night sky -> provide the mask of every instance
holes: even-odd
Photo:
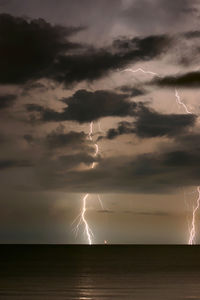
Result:
[[[78,233],[74,234],[72,221],[80,214],[84,195],[88,193],[86,219],[94,234],[93,243],[137,243],[187,243],[191,226],[192,210],[198,197],[197,187],[200,183],[200,125],[199,121],[200,73],[200,8],[199,1],[193,0],[42,0],[0,0],[0,217],[0,243],[88,243],[82,224]],[[138,68],[154,73],[132,72],[126,69],[138,70]],[[197,225],[196,243],[200,242]],[[88,137],[92,121],[93,133]],[[103,208],[98,199],[98,194],[102,198]],[[177,94],[183,104],[177,103]],[[97,154],[95,143],[100,147]],[[197,213],[196,222],[200,221]]]

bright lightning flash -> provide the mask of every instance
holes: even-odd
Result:
[[[76,223],[77,219],[78,219],[77,225],[76,225],[74,229],[76,236],[77,236],[79,230],[81,225],[84,225],[84,232],[87,238],[88,244],[91,245],[92,243],[92,237],[94,236],[93,232],[89,226],[89,225],[86,219],[87,205],[87,200],[89,196],[89,194],[85,194],[82,200],[83,206],[82,204],[82,209],[80,215],[76,218],[72,224]],[[90,124],[88,137],[91,142],[93,142],[93,122],[90,123]],[[97,143],[94,143],[95,148],[95,152],[93,156],[94,158],[97,157],[97,156],[99,152],[99,147]],[[98,197],[98,199],[100,204],[103,210],[103,204],[99,194]],[[93,162],[90,168],[90,169],[94,169],[97,163],[95,162]],[[100,124],[99,122],[99,126],[100,128]]]
[[[200,186],[197,187],[198,197],[196,201],[196,205],[193,207],[192,216],[192,220],[191,227],[189,229],[189,239],[188,244],[191,245],[195,244],[196,230],[196,216],[197,212],[200,207]],[[191,114],[193,113],[189,111],[186,105],[182,102],[179,94],[176,88],[175,90],[175,94],[177,101],[178,104],[183,106],[187,114]]]
[[[198,197],[196,201],[196,205],[193,207],[192,218],[192,222],[191,227],[189,230],[189,239],[188,243],[189,245],[193,245],[195,243],[196,231],[196,216],[197,212],[200,207],[200,186],[197,187]],[[177,102],[178,105],[182,106],[187,114],[192,114],[192,113],[188,108],[182,101],[177,89],[175,87],[175,95]],[[139,68],[134,70],[132,69],[126,69],[121,72],[130,72],[134,73],[141,72],[147,74],[153,75],[154,76],[161,77],[160,75],[154,72],[143,70],[145,69]]]
[[[188,244],[191,245],[195,244],[196,228],[196,214],[200,206],[200,186],[197,187],[198,197],[196,203],[196,204],[193,208],[192,220],[192,224],[191,228],[190,233]]]
[[[191,114],[193,113],[189,111],[186,105],[182,102],[179,94],[176,88],[175,90],[175,96],[177,100],[177,102],[180,106],[181,104],[185,110],[187,114]]]
[[[162,76],[157,73],[147,70],[142,69],[144,68],[139,68],[134,70],[134,69],[129,68],[122,71],[123,72],[129,72],[134,73],[141,72],[145,74],[150,74],[148,75],[156,76],[160,78],[162,78]],[[187,107],[182,101],[179,94],[177,89],[175,87],[175,95],[177,102],[177,104],[183,107],[187,114],[192,114]]]
[[[130,72],[134,73],[141,72],[145,74],[149,74],[155,76],[160,77],[158,73],[153,72],[144,70],[145,69],[139,68],[134,70],[130,68],[124,70],[121,72]]]

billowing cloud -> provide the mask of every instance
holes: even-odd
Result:
[[[191,114],[186,114],[182,115],[178,114],[161,114],[157,112],[144,107],[136,114],[136,121],[130,122],[125,121],[119,123],[118,128],[114,129],[114,128],[108,130],[107,135],[107,139],[112,139],[120,135],[127,134],[134,134],[139,137],[142,138],[160,137],[164,136],[169,137],[175,137],[183,133],[187,132],[187,130],[195,125],[196,116]]]
[[[102,90],[98,90],[94,92],[90,92],[86,90],[78,90],[73,96],[62,100],[67,105],[62,112],[58,112],[54,110],[40,106],[41,105],[30,104],[26,106],[29,112],[36,112],[40,114],[40,119],[43,121],[65,121],[67,120],[76,121],[80,123],[89,122],[97,120],[103,117],[122,117],[134,115],[141,104],[129,101],[129,100],[126,94],[120,94],[110,91]]]
[[[29,21],[23,18],[16,17],[5,14],[0,14],[0,61],[1,68],[0,79],[0,83],[5,84],[9,83],[14,84],[19,84],[24,83],[31,79],[35,79],[43,77],[58,55],[79,46],[66,40],[66,37],[68,37],[80,30],[80,28],[68,28],[60,26],[54,26],[41,19]]]
[[[25,18],[15,17],[5,14],[0,14],[0,33],[1,37],[0,44],[0,62],[1,68],[0,83],[5,84],[23,84],[30,80],[36,80],[42,78],[48,78],[67,85],[86,80],[94,80],[106,75],[108,71],[123,67],[131,62],[145,61],[153,59],[161,55],[169,48],[170,38],[165,35],[142,37],[138,37],[127,40],[116,40],[108,47],[98,48],[70,42],[68,38],[83,29],[79,27],[75,28],[52,25],[41,19],[27,21]]]
[[[153,81],[152,83],[160,86],[167,87],[176,87],[195,88],[199,88],[200,84],[200,73],[199,71],[195,71],[193,72],[185,73],[185,74],[166,76],[165,77],[154,80]]]
[[[41,137],[36,137],[32,135],[28,134],[24,135],[24,138],[30,146],[38,145],[46,150],[50,150],[50,151],[54,152],[57,150],[70,151],[70,153],[76,153],[81,151],[84,153],[90,154],[94,152],[94,146],[92,142],[88,139],[88,135],[85,132],[81,131],[82,132],[73,131],[65,132],[65,127],[60,125],[54,130],[49,133],[45,136]]]
[[[131,97],[135,97],[145,95],[146,93],[146,91],[142,89],[134,87],[134,86],[125,85],[123,86],[122,86],[118,89],[122,92],[126,94]]]
[[[94,170],[89,169],[86,171],[74,171],[62,172],[62,177],[59,173],[52,172],[52,169],[48,169],[48,175],[44,173],[44,169],[41,177],[43,188],[48,189],[62,189],[67,191],[97,193],[111,193],[115,192],[126,193],[130,193],[134,192],[139,193],[169,193],[183,185],[188,186],[197,185],[200,180],[199,168],[200,158],[199,154],[194,151],[190,152],[184,149],[185,150],[174,150],[163,153],[154,153],[142,154],[135,157],[121,157],[105,159],[98,162],[98,166]]]
[[[77,146],[77,145],[83,149],[83,148],[86,144],[86,139],[87,135],[83,132],[79,132],[71,131],[67,133],[65,133],[61,130],[55,130],[46,136],[45,141],[46,145],[50,148],[58,148],[67,147],[71,146],[73,148]],[[87,149],[89,148],[87,144]]]
[[[93,49],[88,48],[84,53],[76,55],[61,55],[53,67],[48,76],[59,82],[63,82],[66,84],[87,80],[94,80],[106,75],[107,71],[113,71],[119,68],[123,68],[130,63],[135,63],[141,61],[148,61],[158,57],[166,52],[169,48],[172,39],[166,35],[160,35],[156,36],[138,37],[131,39],[123,39],[115,40],[111,46],[112,47],[98,49],[92,48]]]

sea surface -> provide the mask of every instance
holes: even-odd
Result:
[[[0,245],[0,299],[5,300],[61,300],[68,299],[73,300],[77,299],[82,300],[103,300],[112,299],[119,300],[134,299],[139,300],[196,299],[200,299],[200,246],[146,246],[134,245],[126,246],[122,245],[88,246],[38,245]]]

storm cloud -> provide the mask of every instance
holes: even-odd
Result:
[[[1,37],[0,42],[0,67],[1,65],[0,83],[5,84],[9,83],[14,84],[19,84],[24,83],[31,79],[35,79],[44,77],[47,70],[52,64],[56,58],[57,55],[65,52],[78,46],[66,40],[66,37],[68,37],[82,29],[79,28],[68,28],[60,26],[54,26],[41,19],[29,21],[23,18],[16,17],[6,14],[0,14],[0,33]]]
[[[189,114],[179,115],[181,114],[161,114],[157,112],[144,107],[136,114],[136,121],[130,122],[125,121],[120,123],[116,129],[113,128],[108,130],[107,135],[107,139],[112,139],[118,136],[125,134],[134,134],[141,138],[145,138],[160,137],[164,136],[169,137],[175,137],[181,134],[186,132],[187,130],[195,125],[196,117],[195,115]]]
[[[196,71],[187,73],[184,74],[167,76],[159,79],[153,80],[152,84],[157,84],[158,86],[169,87],[174,87],[193,88],[199,88],[200,86],[200,73],[199,71]]]
[[[13,16],[6,14],[0,14],[0,33],[1,37],[0,46],[0,64],[1,68],[0,83],[5,84],[23,84],[31,80],[35,80],[43,78],[47,78],[66,85],[86,80],[91,81],[106,75],[110,71],[126,66],[129,62],[147,61],[157,57],[164,53],[169,47],[170,39],[167,35],[163,35],[142,37],[137,37],[130,39],[115,40],[110,46],[99,48],[79,43],[69,41],[69,37],[84,29],[80,27],[65,27],[56,25],[52,25],[42,19],[37,19],[29,21],[23,18]]]
[[[92,92],[85,90],[79,90],[72,95],[74,96],[61,100],[67,105],[62,112],[58,112],[49,108],[45,108],[39,105],[32,104],[26,105],[28,112],[36,112],[40,114],[40,121],[64,121],[68,120],[75,121],[81,123],[94,121],[104,117],[122,117],[134,115],[141,104],[139,103],[129,101],[129,100],[126,94],[120,94],[110,91],[103,90],[99,90]]]

